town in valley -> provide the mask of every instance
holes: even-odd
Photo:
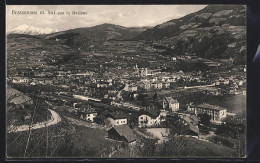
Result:
[[[153,27],[127,27],[111,24],[102,24],[86,28],[78,28],[65,31],[57,31],[41,34],[36,32],[28,33],[19,33],[19,29],[7,34],[7,77],[6,81],[7,117],[6,145],[8,158],[181,158],[238,158],[245,157],[246,152],[246,43],[245,6],[225,5],[210,5],[198,11],[187,15],[181,18],[171,20]],[[37,29],[28,26],[22,25],[27,29]]]

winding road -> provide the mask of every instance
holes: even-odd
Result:
[[[47,121],[34,124],[31,127],[31,129],[36,129],[43,128],[49,126],[54,125],[61,121],[61,119],[59,115],[54,111],[50,109],[48,109],[52,115],[50,120]],[[23,125],[19,126],[12,126],[8,129],[8,133],[17,132],[25,131],[29,130],[29,125]]]

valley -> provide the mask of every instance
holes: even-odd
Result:
[[[237,158],[245,156],[246,102],[246,88],[247,84],[246,71],[246,39],[245,6],[219,5],[209,5],[203,9],[180,18],[171,20],[152,27],[126,27],[107,23],[84,28],[78,28],[61,31],[52,30],[37,32],[29,30],[40,30],[25,26],[23,31],[16,30],[7,34],[7,85],[8,101],[7,118],[12,119],[7,126],[26,126],[25,130],[17,130],[7,135],[8,150],[7,155],[11,157],[39,157],[123,158],[153,158],[157,157],[170,158]],[[33,128],[36,123],[55,121],[49,125]]]

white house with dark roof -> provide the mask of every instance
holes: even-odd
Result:
[[[77,110],[77,114],[79,118],[90,122],[94,122],[94,119],[97,115],[97,111],[89,105],[85,106],[86,105],[80,105],[82,106],[78,109]]]
[[[178,111],[179,109],[179,102],[171,97],[166,97],[164,98],[162,104],[163,102],[163,109],[169,110],[175,112],[173,111]]]
[[[141,109],[140,114],[138,118],[138,126],[141,127],[148,127],[152,126],[159,125],[161,121],[160,111],[155,109],[156,108],[151,108],[143,110],[142,111]]]
[[[108,114],[108,118],[107,119],[112,127],[119,125],[127,124],[127,120],[129,117],[128,115],[123,112],[115,111],[117,112],[112,112]]]

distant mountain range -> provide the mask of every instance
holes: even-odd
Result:
[[[33,35],[37,35],[48,34],[58,32],[58,30],[57,29],[41,28],[29,26],[25,24],[24,24],[22,25],[21,25],[14,29],[8,32],[7,34],[22,34]]]
[[[137,36],[139,34],[150,28],[151,27],[125,27],[117,25],[111,24],[106,24],[103,24],[91,27],[83,28],[78,28],[51,34],[45,35],[44,38],[49,39],[66,39],[66,43],[68,46],[75,47],[79,47],[82,49],[86,49],[90,46],[92,45],[99,44],[102,42],[109,40],[130,40]]]
[[[171,20],[153,27],[127,27],[111,24],[103,24],[91,27],[71,29],[66,31],[57,32],[56,30],[46,29],[40,29],[29,27],[25,25],[11,32],[14,33],[18,33],[34,35],[43,34],[38,37],[51,40],[54,39],[62,39],[66,45],[75,49],[78,48],[85,50],[94,45],[100,45],[104,42],[110,40],[143,40],[156,48],[160,48],[166,50],[165,54],[174,56],[177,55],[196,55],[200,57],[213,58],[234,59],[237,63],[245,64],[246,58],[246,8],[242,5],[210,5],[198,11],[187,15],[181,18]]]

